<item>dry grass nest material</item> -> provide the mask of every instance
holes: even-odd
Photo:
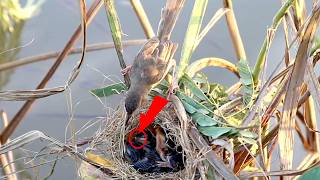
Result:
[[[160,125],[167,131],[167,138],[169,138],[178,145],[182,146],[183,151],[185,158],[184,164],[185,168],[179,172],[171,173],[152,174],[150,173],[141,174],[130,165],[124,158],[125,141],[130,131],[138,126],[139,119],[139,115],[137,112],[131,120],[129,127],[125,128],[124,124],[125,118],[125,110],[122,108],[118,108],[111,116],[107,117],[101,130],[99,131],[90,145],[90,149],[94,149],[95,153],[98,153],[102,155],[111,162],[112,166],[109,168],[113,173],[112,175],[108,175],[109,178],[116,179],[193,179],[196,173],[195,160],[200,158],[194,153],[195,151],[194,147],[186,134],[187,129],[182,127],[180,121],[177,116],[172,104],[168,104],[170,105],[159,113],[153,125]],[[141,108],[144,113],[149,104]]]

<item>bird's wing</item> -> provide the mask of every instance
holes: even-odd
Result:
[[[166,41],[160,44],[159,45],[158,49],[159,53],[157,60],[160,63],[168,63],[168,61],[172,59],[176,50],[177,50],[178,45],[174,43],[169,40]]]
[[[158,38],[162,41],[164,41],[170,39],[170,36],[173,29],[175,25],[181,10],[184,4],[185,0],[167,0],[167,2],[161,13],[161,17],[158,29],[158,34],[157,32]]]

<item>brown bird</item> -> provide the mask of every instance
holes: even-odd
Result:
[[[127,124],[134,111],[139,107],[150,91],[154,87],[163,80],[168,73],[171,68],[173,68],[173,76],[175,72],[175,67],[176,63],[172,58],[177,48],[177,44],[172,43],[169,39],[185,0],[167,0],[166,4],[164,9],[162,9],[161,19],[159,24],[157,36],[148,40],[144,46],[141,49],[135,58],[132,66],[130,66],[122,71],[123,74],[129,73],[130,77],[131,85],[127,93],[125,101],[125,106],[127,114],[126,124]],[[169,95],[172,94],[174,88],[176,87],[175,82],[171,82],[169,89]]]

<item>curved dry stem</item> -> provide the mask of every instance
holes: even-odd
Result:
[[[221,67],[226,69],[230,71],[236,75],[238,78],[239,76],[239,74],[236,66],[232,63],[224,59],[220,58],[212,57],[208,57],[210,58],[205,58],[197,60],[190,65],[186,70],[186,73],[191,77],[192,77],[198,72],[207,67],[213,66],[217,67]]]

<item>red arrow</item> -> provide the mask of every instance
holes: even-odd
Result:
[[[163,109],[168,102],[168,100],[159,96],[155,96],[155,97],[152,102],[150,107],[146,114],[141,113],[140,116],[140,124],[138,130],[139,132],[143,132],[145,128],[147,128],[155,119],[155,118],[159,112]]]

